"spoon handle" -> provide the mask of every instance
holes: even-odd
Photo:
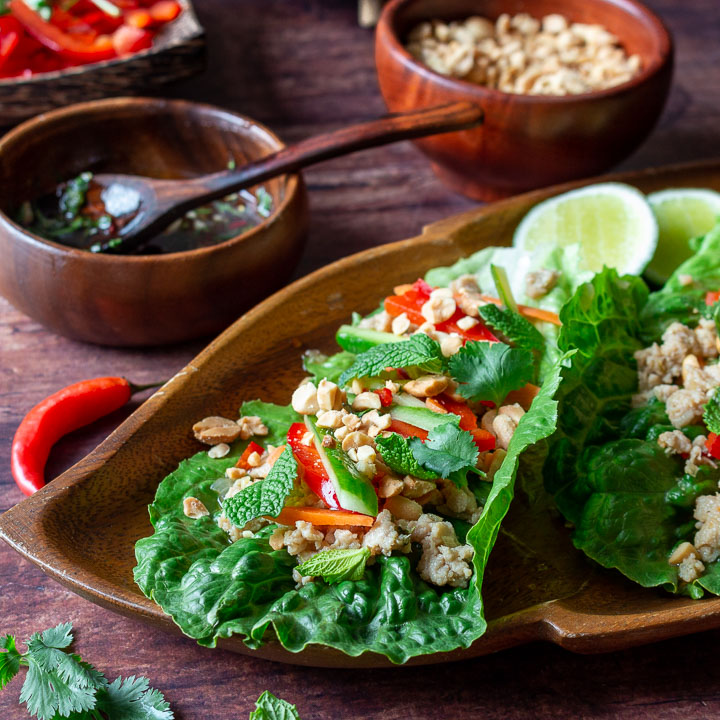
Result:
[[[172,192],[173,205],[184,200],[186,204],[191,200],[195,206],[288,172],[294,172],[316,163],[364,149],[403,140],[474,127],[483,122],[483,111],[479,106],[469,102],[463,101],[384,117],[316,136],[292,145],[272,154],[234,169],[183,181],[182,197],[178,197],[179,185],[167,188]]]

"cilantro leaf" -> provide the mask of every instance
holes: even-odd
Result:
[[[450,371],[454,379],[460,383],[456,392],[472,401],[489,400],[499,406],[508,393],[525,385],[534,378],[533,354],[527,349],[513,348],[503,343],[469,342],[450,358]]]
[[[396,433],[392,433],[386,437],[378,436],[375,442],[385,464],[394,471],[403,475],[410,475],[419,479],[428,480],[438,479],[440,476],[436,473],[421,467],[413,454],[407,439]]]
[[[278,698],[268,691],[265,691],[256,702],[256,709],[249,715],[249,720],[300,720],[296,706],[290,704],[284,700]]]
[[[67,680],[63,680],[57,670],[46,671],[36,660],[29,650],[26,656],[29,664],[28,671],[20,695],[20,703],[25,702],[29,713],[37,716],[38,720],[53,720],[56,715],[66,717],[72,713],[76,713],[93,709],[96,704],[96,688],[87,686],[84,674],[79,680],[72,676]]]
[[[450,479],[457,485],[462,487],[467,485],[467,473],[475,470],[479,452],[471,433],[461,429],[453,423],[444,423],[430,430],[427,440],[423,442],[417,438],[410,438],[409,444],[416,461],[425,468],[438,473],[440,477]]]
[[[328,584],[338,583],[346,580],[357,581],[361,580],[364,574],[367,561],[370,556],[369,548],[360,548],[358,549],[333,549],[320,552],[311,557],[297,567],[298,572],[304,576],[322,577]]]
[[[173,715],[168,703],[161,692],[149,687],[149,681],[144,677],[131,676],[125,679],[118,678],[105,688],[98,695],[98,709],[114,720],[171,720]]]
[[[225,501],[223,509],[233,524],[240,528],[244,527],[250,520],[267,515],[273,517],[277,517],[283,509],[287,497],[293,489],[297,473],[297,463],[289,446],[277,460],[264,480],[257,481]]]
[[[344,385],[353,378],[370,377],[377,376],[387,368],[396,369],[400,368],[417,367],[429,373],[440,373],[445,365],[445,359],[441,351],[439,343],[421,332],[411,336],[408,340],[395,343],[386,343],[375,346],[357,356],[354,363],[341,374],[339,381],[340,386]]]
[[[0,690],[16,676],[19,671],[21,656],[16,648],[15,641],[15,637],[10,635],[0,637],[0,648],[2,648],[2,652],[0,652]]]
[[[528,350],[543,350],[545,342],[541,333],[529,320],[509,309],[503,309],[493,304],[489,303],[478,308],[483,321],[495,331],[503,335],[511,345]]]
[[[705,406],[703,417],[704,422],[708,429],[711,433],[720,434],[720,390],[716,389],[711,397]]]

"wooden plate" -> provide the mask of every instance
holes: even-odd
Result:
[[[72,103],[112,96],[136,94],[162,84],[174,81],[202,71],[205,66],[205,44],[204,31],[198,21],[190,0],[178,0],[184,9],[180,16],[159,32],[151,48],[128,56],[53,72],[40,74],[30,78],[9,78],[0,80],[0,126],[8,126],[26,118],[57,107],[62,107]]]
[[[332,350],[334,330],[355,310],[368,312],[397,284],[417,278],[433,266],[447,264],[486,245],[508,242],[519,219],[535,202],[579,183],[520,196],[430,225],[418,237],[377,248],[343,259],[292,284],[249,311],[152,397],[91,454],[40,491],[0,517],[0,536],[29,560],[70,589],[97,604],[179,634],[171,619],[141,594],[132,579],[134,541],[152,532],[146,509],[161,478],[198,449],[188,429],[198,419],[209,414],[231,415],[244,399],[257,398],[285,404],[303,372],[299,359],[302,347]],[[413,659],[410,664],[434,663],[473,657],[531,641],[548,640],[578,653],[609,651],[720,626],[720,599],[693,601],[638,587],[617,573],[596,569],[570,546],[567,530],[542,508],[532,508],[520,488],[489,565],[484,591],[490,625],[487,633],[468,649]],[[315,645],[298,654],[287,653],[275,640],[251,653],[237,637],[219,642],[225,648],[270,659],[311,666],[362,667],[390,665],[386,658],[368,654],[355,658]],[[612,176],[648,192],[677,185],[720,188],[720,161]]]

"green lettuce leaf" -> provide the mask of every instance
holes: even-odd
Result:
[[[322,379],[326,379],[337,384],[343,372],[352,366],[355,360],[355,354],[346,351],[342,351],[329,357],[323,355],[319,356],[306,354],[303,358],[303,368],[313,377],[313,382],[317,385]]]
[[[310,644],[324,644],[353,656],[372,651],[400,664],[415,656],[467,647],[487,629],[480,593],[484,571],[500,524],[510,505],[520,454],[530,445],[550,435],[556,424],[556,404],[552,397],[559,381],[559,364],[520,422],[502,466],[498,469],[480,520],[466,535],[474,550],[474,575],[468,589],[435,588],[422,581],[412,568],[418,558],[380,556],[374,564],[367,567],[361,580],[345,580],[332,584],[313,582],[297,588],[292,573],[297,561],[284,550],[273,551],[268,540],[274,526],[232,543],[216,523],[220,510],[217,494],[211,486],[235,461],[243,446],[233,447],[230,456],[211,460],[204,451],[185,461],[161,483],[149,512],[155,533],[136,542],[135,580],[142,591],[168,613],[185,634],[196,639],[200,644],[213,647],[219,639],[238,634],[249,648],[257,648],[270,637],[271,628],[284,648],[298,653]],[[182,513],[182,499],[189,495],[200,498],[212,514],[193,521]],[[256,405],[243,411],[260,415],[273,432],[280,431],[279,419],[273,427]],[[273,416],[285,416],[285,430],[293,418],[270,405]]]
[[[716,390],[706,405],[704,411],[703,420],[707,428],[711,433],[720,434],[720,393]]]
[[[357,356],[354,363],[340,375],[339,384],[344,385],[353,378],[372,377],[379,376],[387,367],[392,369],[417,367],[427,372],[440,372],[446,363],[440,348],[440,344],[423,333],[419,333],[411,336],[409,340],[395,343],[388,343],[375,346]]]

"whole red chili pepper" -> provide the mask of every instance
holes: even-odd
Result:
[[[104,377],[79,382],[68,386],[51,395],[33,408],[23,419],[14,436],[11,452],[11,466],[12,474],[18,486],[24,494],[31,495],[45,485],[44,470],[51,448],[62,436],[91,423],[125,405],[133,393],[158,385],[135,386],[123,377]]]

